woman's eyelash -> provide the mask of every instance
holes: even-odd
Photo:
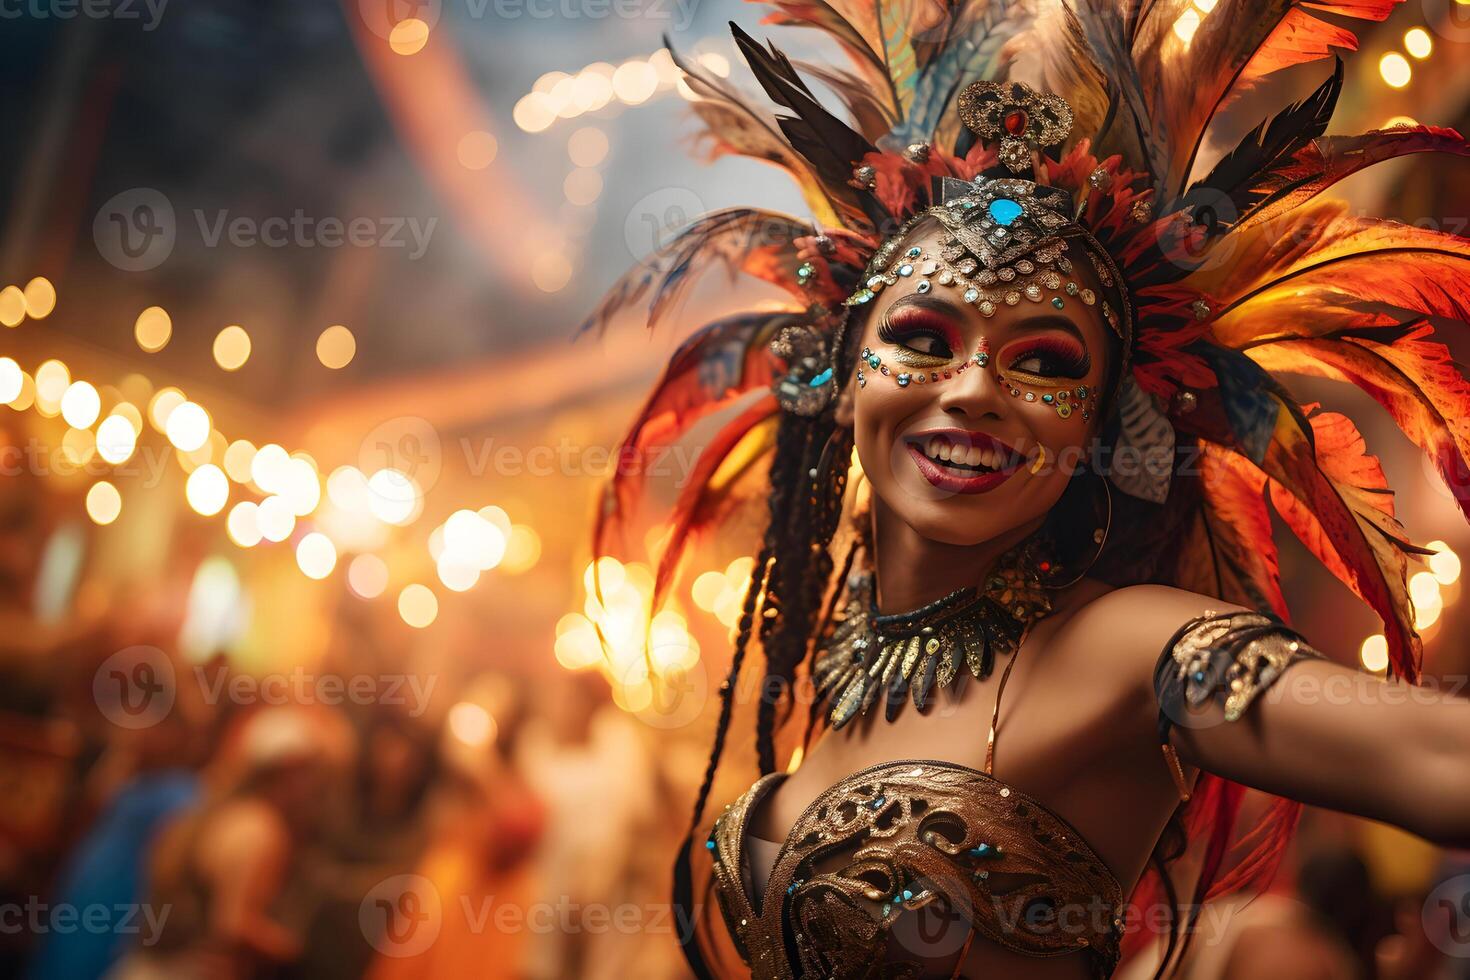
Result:
[[[885,320],[879,326],[877,333],[879,339],[885,343],[905,347],[917,353],[938,357],[948,358],[953,356],[949,342],[942,332],[936,329],[927,327],[918,327],[901,330],[897,329],[889,322]],[[924,346],[915,346],[926,338],[933,342]]]
[[[1029,346],[1018,356],[1009,361],[1012,370],[1018,370],[1037,375],[1081,378],[1087,374],[1091,365],[1090,356],[1086,350],[1064,341],[1040,338]],[[1035,361],[1036,367],[1024,367],[1020,366]]]

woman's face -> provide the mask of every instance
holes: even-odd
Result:
[[[934,276],[928,292],[919,292],[920,274],[884,287],[871,304],[858,345],[880,360],[880,369],[859,357],[863,383],[850,379],[856,448],[867,479],[885,507],[924,538],[952,545],[974,545],[1034,525],[1058,501],[1079,462],[1087,458],[1101,421],[1095,408],[1109,369],[1113,334],[1101,315],[1101,298],[1089,306],[1078,297],[1047,290],[1040,303],[1024,299],[1012,306],[1001,304],[990,318],[962,298],[963,285],[940,285]],[[1074,264],[1065,278],[1100,294],[1100,287],[1084,254],[1074,245],[1068,252]],[[946,231],[936,224],[914,232],[904,247],[920,246],[926,258],[937,257]],[[973,358],[979,349],[989,351],[984,367]],[[900,373],[909,376],[905,387],[898,384]]]

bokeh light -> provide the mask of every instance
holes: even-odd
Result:
[[[84,502],[89,519],[100,525],[112,524],[120,514],[122,503],[120,493],[112,483],[104,480],[93,484],[89,489]]]
[[[351,330],[343,325],[328,326],[319,336],[316,345],[316,354],[321,364],[330,369],[336,370],[346,367],[352,360],[356,352],[356,340]]]
[[[134,332],[136,342],[143,351],[151,353],[161,350],[171,340],[172,324],[169,314],[160,307],[154,306],[144,310],[136,319]]]
[[[407,625],[416,628],[425,628],[433,623],[438,614],[438,599],[427,586],[415,583],[407,586],[399,593],[397,605],[400,616]]]
[[[319,532],[313,532],[304,536],[297,545],[296,558],[298,566],[305,575],[313,579],[323,579],[330,575],[337,563],[337,551],[331,539]]]
[[[215,464],[205,464],[194,470],[189,476],[186,482],[186,498],[191,508],[201,515],[212,516],[220,512],[228,501],[229,493],[229,482],[223,471]]]
[[[238,325],[229,325],[218,333],[213,344],[213,356],[218,366],[227,371],[237,370],[245,364],[250,355],[252,347],[249,335],[245,329]]]

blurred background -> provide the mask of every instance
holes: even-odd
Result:
[[[737,515],[730,533],[697,548],[669,608],[647,609],[661,525],[651,508],[643,537],[602,563],[603,602],[590,598],[588,524],[622,432],[679,336],[649,336],[638,321],[576,339],[577,326],[618,278],[699,212],[744,203],[804,214],[799,195],[775,170],[745,159],[703,160],[686,88],[664,42],[721,76],[742,77],[726,22],[760,33],[761,8],[725,0],[5,0],[0,10],[0,510],[0,975],[35,977],[683,977],[667,902],[668,871],[704,761],[760,515]],[[1352,976],[1470,976],[1470,860],[1365,821],[1310,812],[1273,901],[1242,912],[1207,950],[1220,960],[1251,927],[1273,930],[1285,949],[1323,944]],[[1464,129],[1470,124],[1470,2],[1414,0],[1363,32],[1334,131],[1360,131],[1405,118]],[[1439,551],[1413,578],[1430,682],[1463,687],[1469,666],[1459,563],[1470,541],[1452,498],[1371,399],[1305,380],[1296,390],[1353,416],[1383,461],[1411,536]],[[1297,627],[1339,658],[1382,672],[1387,657],[1372,614],[1283,535],[1283,567]],[[1355,208],[1466,234],[1470,187],[1464,167],[1410,158],[1343,185]],[[650,464],[667,500],[699,454],[693,444]],[[779,39],[794,56],[838,57],[798,31]],[[686,310],[691,327],[721,311],[696,288]],[[1175,29],[1186,40],[1214,5],[1198,0]],[[1232,115],[1221,140],[1254,124],[1267,101]],[[731,765],[717,801],[741,791],[754,772]],[[1300,95],[1318,79],[1308,71],[1278,81]]]

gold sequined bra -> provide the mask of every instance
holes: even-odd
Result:
[[[720,815],[705,846],[712,859],[716,899],[735,947],[756,978],[838,978],[957,976],[977,934],[1006,949],[1037,958],[1083,953],[1094,976],[1108,977],[1118,963],[1125,893],[1117,878],[1075,828],[1034,799],[990,774],[1002,676],[984,771],[945,761],[905,760],[882,763],[850,775],[825,791],[806,808],[781,843],[764,889],[753,894],[747,836],[751,814],[787,774],[767,773]],[[1161,656],[1155,682],[1161,697],[1161,726],[1185,690],[1194,704],[1212,692],[1234,718],[1294,660],[1316,654],[1299,636],[1273,619],[1253,612],[1200,616],[1179,631]]]

